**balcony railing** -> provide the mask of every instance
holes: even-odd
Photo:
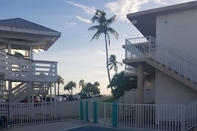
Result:
[[[127,39],[125,45],[125,58],[128,59],[148,58],[151,58],[157,61],[175,71],[196,82],[197,82],[197,59],[193,58],[193,57],[186,54],[185,53],[178,50],[152,37],[139,37],[141,38],[137,38]]]
[[[3,74],[5,79],[9,80],[18,81],[24,81],[41,82],[56,82],[57,80],[57,62],[48,61],[32,60],[19,57],[1,51],[0,54],[0,74]]]

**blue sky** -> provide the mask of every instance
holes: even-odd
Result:
[[[62,76],[65,80],[65,84],[70,81],[74,81],[77,83],[77,87],[74,91],[74,93],[79,92],[78,84],[79,80],[83,79],[87,82],[93,82],[98,81],[100,84],[100,89],[103,94],[109,94],[110,90],[105,87],[109,84],[108,83],[105,60],[105,53],[104,36],[100,36],[99,40],[94,40],[90,43],[91,38],[95,32],[93,31],[88,31],[88,28],[94,25],[90,20],[94,14],[95,9],[104,10],[107,12],[107,17],[109,18],[115,14],[117,17],[117,21],[110,26],[118,32],[119,36],[118,41],[111,35],[111,44],[109,48],[109,54],[115,54],[118,61],[122,62],[125,53],[122,47],[125,41],[125,38],[139,37],[142,36],[138,31],[126,18],[126,14],[139,11],[175,4],[188,2],[193,0],[0,0],[1,4],[0,13],[0,19],[18,18],[19,17],[30,21],[47,27],[63,33],[59,39],[48,51],[34,54],[34,59],[56,61],[58,62],[58,74]],[[68,92],[63,90],[64,85],[62,85],[60,90],[63,94]],[[124,65],[121,67],[119,67],[119,71],[124,70]],[[111,75],[115,74],[111,70]]]

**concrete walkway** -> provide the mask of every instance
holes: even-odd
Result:
[[[111,126],[107,125],[89,122],[78,120],[70,120],[68,121],[56,122],[50,123],[34,124],[29,125],[13,126],[8,129],[6,128],[0,128],[0,131],[63,131],[64,129],[68,129],[76,127],[85,126],[95,126],[104,127],[108,127],[112,128]],[[131,130],[131,129],[128,131],[141,131],[139,130]],[[118,129],[116,128],[115,128],[113,129]],[[143,131],[145,131],[144,129]]]
[[[91,126],[95,125],[96,126],[109,127],[109,126],[101,124],[97,124],[89,122],[78,120],[70,120],[66,121],[58,122],[49,123],[33,124],[29,125],[13,126],[8,129],[6,128],[0,128],[0,131],[59,131],[64,129],[75,128],[73,127],[87,126]]]

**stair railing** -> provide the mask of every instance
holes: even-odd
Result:
[[[152,58],[157,61],[172,69],[177,72],[183,75],[187,78],[194,81],[195,82],[197,82],[197,60],[186,54],[185,53],[178,50],[150,36],[148,37],[144,37],[128,39],[127,38],[125,47],[126,51],[125,53],[126,59],[133,59],[146,57],[147,58]]]
[[[196,126],[197,126],[197,100],[193,102],[186,106],[185,111],[185,126],[186,130],[188,130]]]

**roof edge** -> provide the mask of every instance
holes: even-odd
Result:
[[[55,32],[41,31],[32,30],[20,29],[16,28],[6,27],[0,26],[0,30],[3,31],[17,32],[22,33],[38,34],[44,35],[55,36],[60,37],[61,35],[61,33],[59,32]]]
[[[127,18],[129,19],[129,18],[142,16],[147,15],[153,15],[160,14],[164,13],[173,12],[184,10],[186,10],[187,8],[187,10],[195,8],[197,8],[197,1],[194,1],[192,2],[183,3],[179,4],[173,5],[162,7],[157,8],[148,10],[140,11],[135,13],[131,13],[127,14]]]

